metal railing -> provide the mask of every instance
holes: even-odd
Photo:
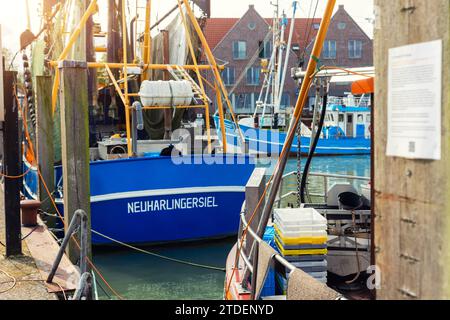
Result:
[[[259,245],[265,241],[259,235],[260,225],[257,233],[247,221],[246,216],[248,209],[245,201],[241,211],[240,223],[237,246],[238,257],[242,260],[244,268],[241,286],[245,289],[249,288],[252,299],[258,299],[258,293],[256,291],[256,275],[259,271],[255,269],[258,264],[258,255]],[[313,196],[322,197],[327,203],[327,190],[331,179],[345,180],[353,182],[358,181],[369,182],[371,178],[356,176],[335,174],[319,173],[310,173],[309,177],[318,177],[323,179],[323,193],[313,193],[309,195]],[[274,254],[271,259],[275,266],[274,270],[277,270],[277,265],[285,268],[289,273],[297,269],[293,264],[288,261],[279,253],[274,250]],[[297,195],[298,191],[289,190],[286,194],[283,194],[283,186],[286,179],[297,176],[297,172],[291,172],[283,175],[281,186],[279,190],[279,196],[275,203],[280,209],[282,200],[292,195]],[[257,215],[253,219],[258,226],[264,218]],[[246,235],[245,241],[241,241],[245,231]]]
[[[329,104],[340,105],[362,107],[368,107],[371,105],[371,101],[370,97],[364,97],[360,98],[355,97],[351,98],[345,97],[344,98],[340,97],[329,97]]]
[[[256,274],[255,270],[254,265],[257,265],[256,257],[258,256],[257,248],[264,240],[260,238],[254,230],[249,225],[246,219],[245,215],[245,211],[246,203],[244,202],[241,213],[241,217],[240,224],[241,222],[240,231],[237,244],[237,249],[241,258],[245,265],[246,271],[244,271],[244,275],[248,273],[251,275],[250,283],[241,283],[244,288],[248,287],[251,288],[251,300],[258,299],[256,291]],[[285,259],[278,253],[275,253],[272,257],[273,262],[277,265],[277,263],[286,268],[291,272],[297,268]],[[250,253],[246,254],[246,245],[240,241],[241,237],[243,236],[241,232],[243,230],[247,230],[246,234],[251,236],[253,240],[253,245],[251,248]],[[246,281],[246,277],[245,275],[243,281]]]
[[[326,204],[328,200],[327,190],[330,185],[330,179],[341,180],[347,180],[348,182],[355,183],[356,181],[367,182],[371,181],[369,177],[356,176],[348,175],[332,174],[324,173],[309,173],[308,185],[310,177],[316,177],[322,179],[323,192],[320,193],[316,192],[311,192],[307,191],[308,197],[323,198]],[[298,189],[285,191],[286,187],[285,184],[286,180],[290,178],[297,178],[298,172],[294,171],[284,175],[281,182],[277,199],[274,204],[281,209],[282,201],[289,197],[298,195]]]
[[[60,248],[51,270],[46,281],[48,283],[52,283],[59,266],[63,257],[64,253],[71,238],[79,229],[80,235],[80,260],[79,264],[81,276],[76,290],[72,300],[92,300],[92,283],[93,279],[91,274],[88,270],[88,217],[85,211],[81,210],[77,210],[74,214]]]

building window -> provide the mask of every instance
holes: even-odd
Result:
[[[314,29],[317,30],[320,28],[320,23],[314,23],[313,26]]]
[[[233,67],[228,67],[224,69],[222,73],[222,77],[225,85],[230,86],[230,85],[234,85],[235,81],[235,68]]]
[[[247,70],[247,85],[259,85],[260,83],[260,78],[261,68],[259,67],[252,67],[248,69]]]
[[[334,40],[327,40],[324,42],[323,53],[323,58],[326,59],[335,59],[336,57],[336,41]]]
[[[252,95],[254,94],[248,93],[242,93],[244,94],[240,94],[236,95],[236,108],[239,110],[251,110],[252,108]]]
[[[263,59],[267,59],[271,58],[272,52],[272,42],[270,41],[265,41],[263,45],[263,41],[259,41],[259,47],[260,49],[259,58]]]
[[[242,60],[247,58],[247,45],[246,41],[237,41],[233,42],[233,58],[236,60]]]
[[[355,59],[363,57],[362,56],[362,41],[360,40],[349,40],[348,45],[349,54],[349,58]]]
[[[256,23],[254,22],[250,22],[248,25],[249,30],[255,30],[256,28]]]
[[[280,104],[280,108],[284,110],[285,109],[288,107],[290,107],[290,97],[289,93],[285,92],[284,92],[281,99]]]
[[[346,23],[344,22],[339,22],[338,25],[338,29],[340,30],[344,30],[346,27]]]

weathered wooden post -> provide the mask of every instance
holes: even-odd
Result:
[[[3,78],[3,89],[4,122],[3,141],[4,158],[3,165],[3,172],[6,176],[4,182],[4,206],[6,234],[6,257],[20,255],[22,251],[20,207],[20,201],[21,181],[19,177],[22,171],[22,162],[20,154],[19,141],[18,108],[15,97],[14,86],[16,79],[16,72],[6,71],[1,75]]]
[[[376,73],[375,142],[375,222],[375,241],[376,263],[380,269],[381,285],[377,292],[377,299],[450,299],[450,98],[450,2],[446,0],[420,1],[401,0],[389,1],[375,0],[375,6],[378,13],[375,30],[374,56]],[[429,152],[433,145],[430,140],[441,139],[440,157],[419,159],[419,157],[387,156],[387,141],[393,138],[388,129],[389,111],[388,94],[400,84],[405,86],[418,80],[420,82],[415,91],[396,96],[396,100],[410,97],[410,102],[406,107],[416,104],[416,108],[422,115],[416,118],[413,125],[406,122],[407,112],[403,113],[402,126],[414,134],[405,134],[408,138],[419,134],[419,129],[431,114],[440,116],[442,120],[433,122],[433,126],[427,127],[428,134],[426,145],[422,151]],[[408,45],[428,42],[442,40],[442,61],[435,59],[427,61],[426,72],[413,68],[402,73],[403,81],[392,83],[389,87],[389,79],[400,74],[389,74],[389,63],[390,49]],[[410,96],[429,87],[429,82],[442,81],[442,101],[434,93],[435,85],[418,99]],[[403,53],[400,58],[409,57],[407,64],[422,63],[411,54]],[[416,103],[420,100],[427,100],[430,96],[435,98],[434,103]],[[409,143],[409,152],[415,152],[415,144]],[[432,66],[437,62],[442,62],[442,69]],[[419,54],[430,54],[427,50],[423,50]],[[427,77],[431,74],[435,74],[431,81]],[[402,64],[390,67],[403,68]]]
[[[80,209],[85,211],[88,214],[89,244],[88,256],[91,254],[90,243],[91,243],[90,226],[91,221],[90,216],[90,197],[89,144],[88,107],[88,94],[87,63],[84,61],[62,61],[59,65],[61,77],[60,76],[61,133],[63,174],[64,208],[66,226],[70,226],[69,225],[75,212]],[[68,250],[68,255],[72,262],[76,262],[80,256],[79,248],[72,241],[69,245]]]
[[[53,192],[55,187],[54,184],[54,159],[53,122],[51,97],[52,83],[52,76],[36,76],[36,109],[37,113],[36,138],[36,148],[37,152],[36,155],[42,177],[49,191]],[[43,205],[41,207],[44,212],[54,213],[54,209],[51,202],[47,200],[49,196],[41,180],[40,182],[39,187],[39,199]],[[55,222],[51,220],[47,222]]]

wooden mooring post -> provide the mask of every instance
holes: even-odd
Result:
[[[391,1],[375,0],[375,7],[378,14],[375,27],[374,55],[376,74],[375,140],[375,178],[374,182],[375,194],[375,244],[376,262],[380,270],[381,282],[380,287],[377,291],[377,299],[450,299],[450,108],[450,2],[446,0],[417,1],[411,0],[397,0]],[[388,65],[389,49],[405,45],[427,42],[442,39],[442,96],[441,115],[442,119],[441,138],[441,160],[417,160],[386,156],[388,132]],[[428,105],[424,105],[420,112],[427,112]]]
[[[20,178],[14,178],[20,176],[22,172],[22,161],[20,153],[19,135],[18,106],[16,102],[15,91],[14,93],[17,73],[10,71],[4,71],[2,75],[3,79],[3,95],[4,99],[3,103],[4,107],[3,146],[4,155],[2,172],[5,176],[4,181],[4,204],[6,244],[6,257],[18,255],[22,254],[21,226],[20,207],[20,194],[22,183]]]
[[[80,209],[85,211],[88,217],[88,242],[89,244],[88,255],[91,256],[91,240],[90,227],[91,223],[90,196],[89,143],[88,106],[88,90],[87,63],[79,61],[62,61],[59,65],[61,76],[60,80],[61,130],[63,176],[64,204],[64,216],[67,227],[69,225],[75,212]],[[68,247],[67,254],[72,262],[76,263],[80,255],[79,249],[72,240]]]
[[[36,118],[37,122],[36,129],[36,155],[42,177],[49,191],[53,192],[55,188],[54,181],[54,145],[53,132],[54,128],[53,121],[51,96],[52,84],[52,76],[36,76]],[[39,199],[42,203],[41,208],[44,211],[50,213],[55,213],[52,203],[48,199],[49,195],[42,181],[39,182]],[[51,218],[47,223],[55,223]]]

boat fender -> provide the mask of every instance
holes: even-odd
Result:
[[[170,147],[165,148],[161,151],[160,156],[164,157],[168,157],[174,155],[182,156],[182,153],[178,150],[172,145],[168,146]]]
[[[143,110],[142,105],[139,101],[135,101],[132,105],[136,112],[136,128],[140,131],[142,131],[144,129]]]

